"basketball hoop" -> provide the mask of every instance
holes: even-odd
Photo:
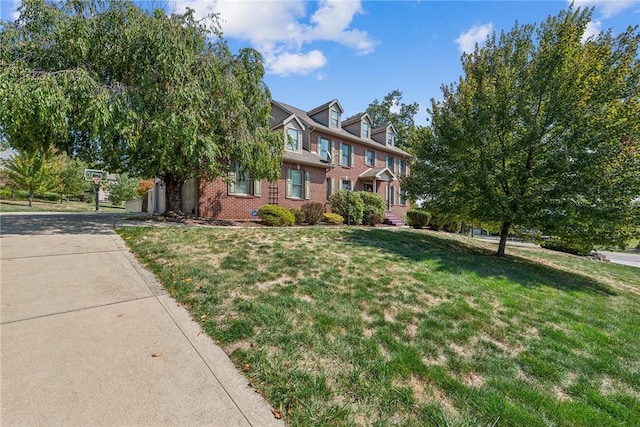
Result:
[[[92,178],[92,180],[95,185],[99,185],[101,181],[101,176],[99,175],[94,175]]]

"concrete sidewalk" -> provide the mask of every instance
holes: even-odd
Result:
[[[155,280],[154,276],[139,265],[112,227],[122,216],[110,214],[1,214],[0,219],[1,297],[0,329],[1,357],[0,409],[2,426],[79,426],[204,425],[227,426],[283,426],[282,422],[273,417],[270,406],[253,390],[224,353],[176,303]]]

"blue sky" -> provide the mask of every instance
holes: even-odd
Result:
[[[375,98],[381,99],[392,90],[399,89],[404,93],[404,102],[419,102],[422,110],[415,120],[418,125],[426,125],[426,109],[430,99],[440,97],[440,86],[455,81],[461,73],[460,56],[463,50],[472,49],[475,42],[482,43],[489,31],[511,30],[516,20],[521,23],[537,23],[567,7],[570,1],[371,1],[329,0],[310,2],[294,0],[281,1],[277,0],[250,1],[246,0],[157,0],[138,4],[163,6],[167,10],[183,11],[186,6],[192,7],[199,16],[219,11],[225,37],[234,50],[248,46],[256,48],[264,55],[267,72],[265,79],[274,99],[308,110],[337,97],[345,110],[345,117],[364,110]],[[640,0],[615,1],[607,0],[575,0],[576,6],[595,7],[592,23],[587,31],[591,33],[611,27],[616,34],[640,22]],[[0,0],[2,19],[11,18],[19,3],[13,0]]]

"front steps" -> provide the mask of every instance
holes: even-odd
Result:
[[[388,212],[387,212],[384,220],[383,223],[389,225],[397,227],[407,227],[407,226],[403,221],[392,214]]]

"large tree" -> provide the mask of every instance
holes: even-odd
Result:
[[[640,72],[638,56],[639,31],[636,26],[615,37],[610,30],[584,40],[583,35],[591,17],[591,10],[570,7],[537,26],[516,24],[510,32],[490,35],[485,45],[462,57],[463,75],[457,83],[442,87],[442,100],[432,100],[430,127],[415,133],[412,142],[417,158],[406,186],[413,197],[428,200],[436,209],[483,221],[498,221],[502,223],[498,255],[504,255],[506,239],[512,227],[536,231],[576,242],[620,244],[630,223],[639,221],[633,200],[640,196]]]
[[[415,102],[408,104],[402,102],[403,95],[401,91],[397,89],[387,94],[381,102],[376,98],[369,105],[365,111],[371,119],[373,128],[385,126],[391,123],[394,127],[397,133],[396,138],[396,144],[404,148],[412,132],[416,128],[414,118],[419,110],[419,104]],[[359,113],[351,117],[361,116],[364,113]]]
[[[239,162],[257,178],[275,179],[279,172],[282,142],[269,131],[270,94],[262,79],[264,72],[260,55],[254,50],[244,49],[235,55],[231,53],[220,32],[215,15],[197,21],[191,9],[180,15],[167,15],[163,10],[145,11],[129,1],[70,0],[59,5],[41,0],[23,1],[18,21],[5,24],[0,34],[2,70],[0,76],[0,128],[10,145],[43,147],[54,145],[74,155],[80,154],[101,162],[112,171],[125,171],[137,176],[160,176],[166,181],[168,210],[180,211],[180,189],[186,179],[203,176],[213,178],[225,175],[232,158]]]

